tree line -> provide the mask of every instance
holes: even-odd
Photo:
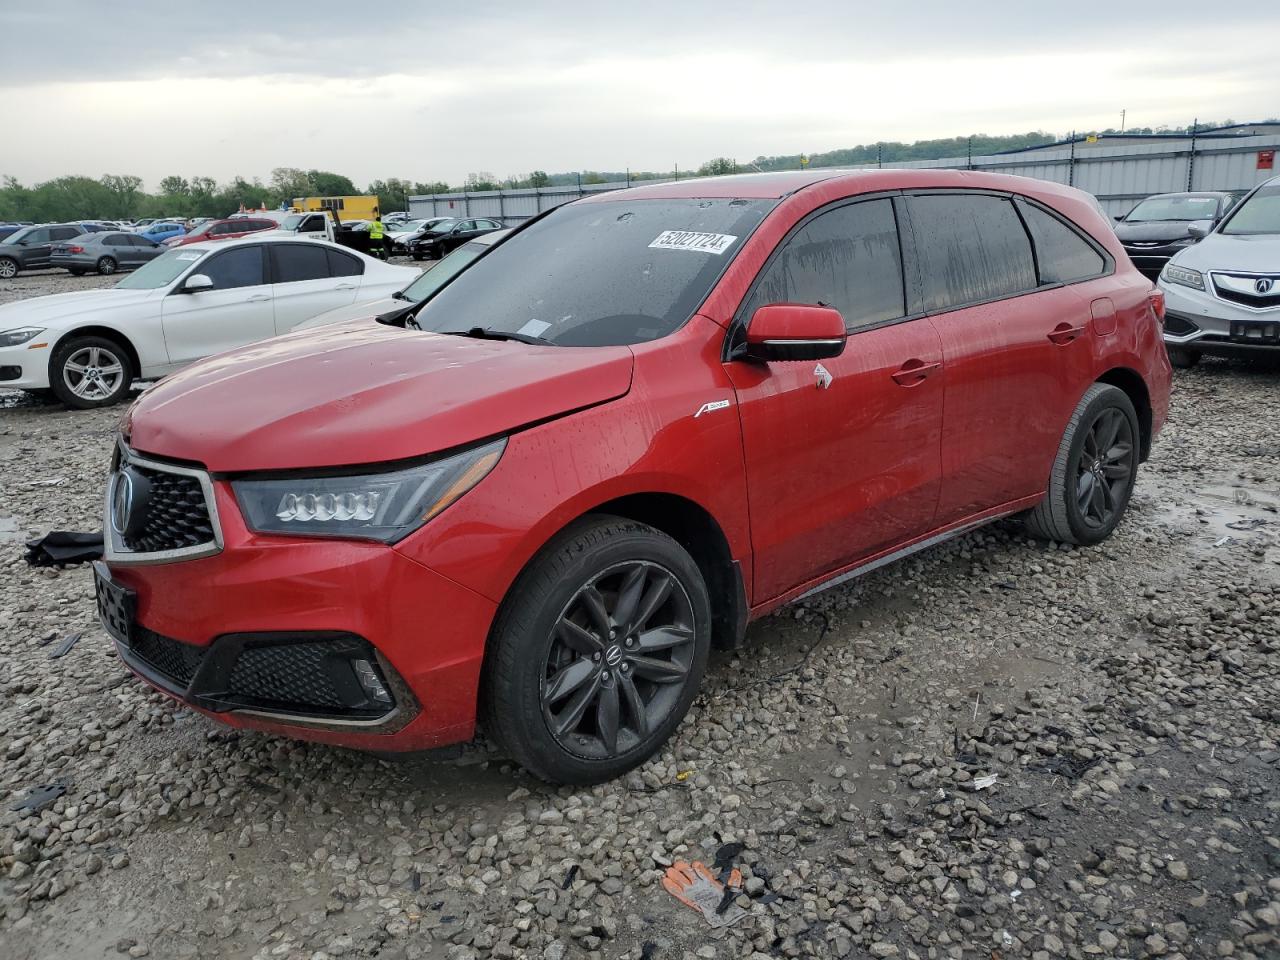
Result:
[[[381,211],[407,210],[409,196],[466,190],[474,191],[661,179],[733,173],[894,162],[972,155],[976,156],[1052,143],[1058,138],[1041,130],[1002,136],[981,135],[916,141],[912,143],[885,142],[810,154],[763,156],[741,163],[732,158],[716,157],[691,170],[641,171],[579,171],[550,174],[542,170],[500,178],[489,172],[470,173],[462,185],[453,186],[443,181],[412,181],[395,177],[375,181],[360,190],[349,177],[327,171],[280,167],[273,169],[267,182],[237,176],[222,184],[209,177],[165,176],[154,193],[145,191],[140,177],[129,175],[63,176],[29,187],[10,176],[0,177],[0,220],[51,222],[88,218],[120,220],[144,217],[223,217],[241,208],[276,208],[302,196],[377,195]],[[1125,134],[1188,132],[1191,127],[1129,128]],[[1111,136],[1121,132],[1110,128],[1096,133]],[[1200,123],[1198,129],[1231,123]]]

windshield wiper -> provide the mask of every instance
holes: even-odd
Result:
[[[476,339],[511,341],[535,345],[553,345],[553,341],[540,337],[513,332],[500,331],[492,328],[474,327],[464,331],[459,330],[435,331],[447,335],[463,336]]]

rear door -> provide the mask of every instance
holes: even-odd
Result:
[[[329,310],[353,303],[360,285],[360,276],[335,275],[330,263],[329,248],[320,244],[292,243],[276,243],[268,245],[272,265],[273,293],[275,304],[275,326],[278,333],[285,333],[300,323]]]
[[[207,275],[213,282],[214,288],[191,293],[171,292],[164,298],[163,313],[164,336],[171,362],[181,364],[271,337],[275,332],[271,285],[267,281],[266,255],[261,244],[219,249],[198,265],[195,272]]]
[[[1091,307],[1088,297],[1058,278],[1047,262],[1038,270],[1029,230],[1012,198],[1001,195],[950,191],[912,195],[908,202],[918,258],[923,303],[939,334],[947,370],[942,445],[942,483],[936,522],[950,524],[1021,499],[1042,494],[1067,421],[1090,377],[1092,350],[1089,333]],[[1102,256],[1072,233],[1098,270],[1105,264]],[[1036,213],[1065,231],[1065,225],[1036,206]]]
[[[746,322],[758,307],[775,302],[821,303],[840,309],[850,335],[843,355],[819,363],[735,361],[725,367],[737,390],[744,442],[755,569],[753,603],[769,600],[826,573],[893,547],[930,530],[938,496],[943,395],[941,343],[928,318],[909,315],[894,200],[885,197],[838,204],[809,217],[779,245],[746,297],[735,322]]]

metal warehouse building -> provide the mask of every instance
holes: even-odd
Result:
[[[1080,138],[995,155],[886,163],[883,167],[969,169],[1025,176],[1073,185],[1095,195],[1110,216],[1125,214],[1137,201],[1152,194],[1190,190],[1245,190],[1277,174],[1275,158],[1280,145],[1280,123],[1259,123],[1208,129],[1191,134],[1112,135]],[[621,181],[601,184],[435,194],[409,198],[409,211],[413,217],[450,216],[481,216],[499,219],[512,226],[539,212],[588,194],[621,189],[632,184]],[[874,163],[846,169],[875,169]]]

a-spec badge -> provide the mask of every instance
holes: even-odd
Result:
[[[730,406],[730,400],[720,400],[711,402],[704,403],[694,415],[695,419],[707,413],[726,408]]]

